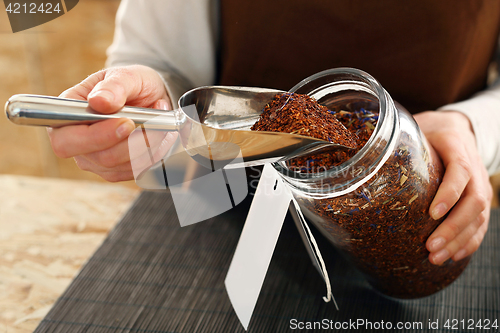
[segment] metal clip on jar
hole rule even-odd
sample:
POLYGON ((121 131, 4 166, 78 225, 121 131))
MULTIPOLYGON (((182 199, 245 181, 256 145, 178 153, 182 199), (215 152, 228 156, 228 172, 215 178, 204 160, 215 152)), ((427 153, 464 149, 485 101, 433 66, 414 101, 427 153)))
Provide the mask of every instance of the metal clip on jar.
POLYGON ((398 298, 416 298, 430 295, 444 288, 455 280, 467 266, 470 256, 458 262, 449 260, 440 266, 433 265, 428 260, 429 253, 425 246, 426 240, 442 221, 432 219, 429 214, 429 208, 444 174, 442 163, 419 129, 412 116, 400 106, 395 104, 390 96, 374 78, 365 72, 350 68, 338 68, 318 73, 304 80, 294 87, 291 92, 310 95, 333 111, 354 111, 363 108, 367 110, 379 110, 379 120, 368 142, 359 152, 346 162, 329 170, 312 173, 297 172, 287 167, 284 162, 273 164, 284 180, 288 184, 304 215, 332 244, 343 252, 362 272, 375 289, 386 295, 398 298))

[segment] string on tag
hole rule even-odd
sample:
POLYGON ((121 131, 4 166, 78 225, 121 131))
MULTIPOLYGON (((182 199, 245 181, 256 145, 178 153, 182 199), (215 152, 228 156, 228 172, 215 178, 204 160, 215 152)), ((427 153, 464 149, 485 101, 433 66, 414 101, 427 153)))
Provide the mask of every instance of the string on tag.
POLYGON ((323 297, 324 302, 328 302, 333 301, 337 310, 339 310, 337 303, 331 291, 331 286, 327 270, 326 271, 326 266, 316 241, 303 215, 300 207, 295 199, 292 195, 292 201, 300 221, 303 226, 308 238, 310 241, 310 246, 312 243, 312 249, 318 261, 320 268, 322 274, 325 282, 327 291, 327 295, 323 297))

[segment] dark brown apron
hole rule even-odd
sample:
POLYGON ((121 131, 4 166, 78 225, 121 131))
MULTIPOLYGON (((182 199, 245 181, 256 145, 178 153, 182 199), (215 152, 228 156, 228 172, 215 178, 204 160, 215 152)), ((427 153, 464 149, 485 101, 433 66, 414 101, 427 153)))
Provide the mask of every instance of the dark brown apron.
POLYGON ((412 112, 435 109, 443 105, 464 99, 485 87, 488 67, 496 48, 500 24, 500 0, 376 0, 221 0, 221 44, 219 84, 268 87, 287 90, 306 77, 323 70, 338 67, 352 67, 361 69, 373 75, 395 99, 412 112))

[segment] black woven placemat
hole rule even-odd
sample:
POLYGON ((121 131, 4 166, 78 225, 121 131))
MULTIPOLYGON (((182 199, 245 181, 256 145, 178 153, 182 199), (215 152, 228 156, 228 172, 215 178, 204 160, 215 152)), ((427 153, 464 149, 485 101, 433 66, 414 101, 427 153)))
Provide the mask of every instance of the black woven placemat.
MULTIPOLYGON (((168 193, 143 192, 130 210, 84 267, 38 327, 37 332, 244 332, 233 310, 224 287, 224 280, 241 231, 250 201, 246 200, 235 209, 208 221, 181 228, 176 217, 172 201, 168 193)), ((319 243, 326 260, 334 295, 340 307, 338 312, 332 303, 324 303, 325 287, 321 277, 312 265, 293 222, 287 217, 256 308, 248 332, 289 332, 303 324, 321 322, 322 327, 309 331, 321 331, 328 326, 343 325, 342 332, 357 332, 386 331, 390 322, 393 331, 416 332, 430 331, 434 332, 445 331, 446 320, 452 332, 495 332, 494 319, 500 326, 500 227, 500 210, 493 210, 489 230, 482 245, 461 277, 445 290, 437 294, 423 299, 407 301, 392 300, 379 295, 371 289, 358 272, 353 269, 321 238, 319 243), (439 330, 429 329, 429 323, 438 320, 439 330), (397 330, 398 322, 412 329, 397 330), (490 330, 484 330, 488 319, 490 330), (476 326, 480 319, 482 328, 476 326)))

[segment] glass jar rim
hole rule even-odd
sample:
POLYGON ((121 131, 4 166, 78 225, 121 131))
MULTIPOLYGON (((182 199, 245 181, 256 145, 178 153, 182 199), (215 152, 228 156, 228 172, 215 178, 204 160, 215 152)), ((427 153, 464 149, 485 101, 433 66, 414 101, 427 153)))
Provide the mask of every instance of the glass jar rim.
MULTIPOLYGON (((364 86, 373 92, 373 96, 377 98, 379 103, 379 119, 369 139, 363 147, 350 159, 339 165, 324 171, 313 173, 302 173, 294 171, 284 166, 284 162, 277 162, 273 163, 274 168, 278 171, 285 180, 289 179, 308 182, 320 180, 335 176, 340 174, 363 159, 363 158, 370 150, 371 145, 382 130, 382 126, 393 126, 392 132, 386 145, 379 158, 372 164, 378 164, 386 154, 391 142, 394 138, 396 127, 392 124, 385 125, 384 119, 387 119, 389 109, 395 109, 394 103, 389 95, 377 80, 369 74, 359 69, 346 67, 340 67, 322 71, 308 77, 301 81, 289 90, 289 92, 295 92, 313 81, 329 76, 337 75, 338 76, 349 76, 353 78, 352 83, 360 86, 364 86)), ((331 85, 331 83, 317 87, 306 94, 309 95, 326 87, 331 85)), ((366 173, 362 173, 350 181, 354 182, 359 179, 365 177, 366 173)), ((287 182, 294 187, 293 183, 287 182)))

